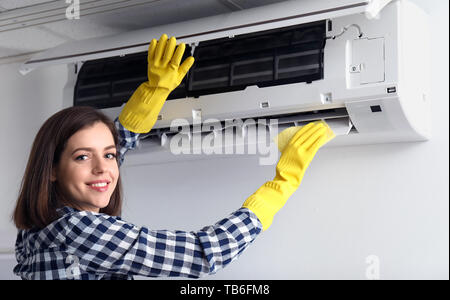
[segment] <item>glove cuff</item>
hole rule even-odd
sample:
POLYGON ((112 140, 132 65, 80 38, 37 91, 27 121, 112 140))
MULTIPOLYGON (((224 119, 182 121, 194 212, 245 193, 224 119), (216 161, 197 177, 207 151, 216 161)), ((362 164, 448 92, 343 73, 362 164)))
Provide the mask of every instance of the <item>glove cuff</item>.
POLYGON ((274 215, 284 206, 287 200, 292 194, 296 189, 296 188, 286 184, 286 183, 273 180, 267 182, 262 186, 244 202, 243 206, 251 210, 257 216, 261 223, 263 227, 263 231, 267 230, 272 223, 274 215))
POLYGON ((137 133, 146 133, 150 131, 156 122, 158 115, 162 108, 166 99, 170 93, 169 89, 154 87, 150 87, 147 81, 138 87, 128 101, 120 113, 119 118, 120 123, 128 130, 137 133))

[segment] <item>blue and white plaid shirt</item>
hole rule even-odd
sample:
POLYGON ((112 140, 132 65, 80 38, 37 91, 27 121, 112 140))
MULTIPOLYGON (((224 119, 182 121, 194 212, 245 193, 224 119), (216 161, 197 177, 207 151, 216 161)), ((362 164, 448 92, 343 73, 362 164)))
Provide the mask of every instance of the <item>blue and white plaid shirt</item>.
MULTIPOLYGON (((209 274, 213 274, 234 260, 251 244, 262 229, 262 225, 254 213, 242 207, 214 225, 205 227, 199 231, 194 232, 158 230, 151 230, 145 227, 138 227, 117 217, 86 211, 79 211, 67 206, 59 210, 61 217, 41 230, 19 230, 16 243, 16 257, 18 264, 14 269, 14 273, 24 279, 133 279, 133 275, 156 277, 178 276, 196 278, 209 274)), ((115 123, 120 135, 120 150, 119 165, 123 162, 126 151, 135 148, 138 144, 139 135, 125 129, 116 118, 115 123)))

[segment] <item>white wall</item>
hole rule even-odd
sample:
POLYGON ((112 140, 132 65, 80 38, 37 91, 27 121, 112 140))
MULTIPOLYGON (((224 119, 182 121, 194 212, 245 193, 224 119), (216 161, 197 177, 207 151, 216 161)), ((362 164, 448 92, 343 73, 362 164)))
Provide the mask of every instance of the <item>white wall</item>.
POLYGON ((0 279, 14 278, 12 272, 14 261, 9 253, 14 247, 16 235, 16 229, 11 221, 11 217, 18 194, 19 188, 26 165, 33 140, 43 122, 54 113, 62 109, 62 89, 67 79, 67 66, 52 67, 23 76, 18 73, 19 64, 0 65, 0 97, 2 106, 0 110, 0 127, 4 129, 0 134, 0 155, 2 167, 0 173, 0 189, 2 196, 0 203, 0 279))
MULTIPOLYGON (((432 16, 432 94, 433 108, 432 115, 433 137, 429 142, 374 145, 321 149, 309 168, 299 189, 277 215, 271 228, 259 236, 251 247, 245 251, 239 259, 209 279, 366 279, 366 259, 370 255, 376 255, 380 259, 380 279, 449 279, 449 178, 448 159, 449 155, 448 30, 448 0, 414 0, 432 16)), ((262 184, 274 177, 274 166, 259 166, 256 158, 233 157, 164 164, 147 167, 126 167, 122 171, 125 192, 124 219, 134 223, 156 229, 196 230, 213 223, 240 207, 244 200, 262 184)), ((3 196, 0 205, 0 250, 5 251, 14 245, 15 231, 10 219, 33 138, 41 124, 52 114, 62 108, 62 88, 67 77, 65 67, 53 67, 21 77, 16 71, 18 64, 0 65, 0 88, 3 107, 0 111, 1 139, 0 156, 3 160, 3 167, 0 173, 0 190, 3 196)), ((11 256, 0 254, 0 279, 12 278, 11 269, 14 264, 11 256)))

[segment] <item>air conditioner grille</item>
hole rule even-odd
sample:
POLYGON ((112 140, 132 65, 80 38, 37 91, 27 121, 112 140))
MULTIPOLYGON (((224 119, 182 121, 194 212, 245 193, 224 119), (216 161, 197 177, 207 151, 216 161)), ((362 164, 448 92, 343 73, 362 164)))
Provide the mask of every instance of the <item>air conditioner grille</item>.
MULTIPOLYGON (((326 21, 320 21, 311 23, 241 35, 231 38, 224 38, 202 42, 194 50, 195 63, 183 81, 169 96, 168 100, 241 90, 251 85, 263 87, 302 82, 310 82, 323 79, 323 55, 326 37, 326 21)), ((137 87, 147 80, 147 52, 143 52, 120 57, 113 57, 89 61, 84 63, 78 75, 74 93, 74 105, 87 105, 99 108, 107 108, 120 106, 127 101, 137 87)), ((183 60, 192 52, 191 46, 187 46, 183 60)))

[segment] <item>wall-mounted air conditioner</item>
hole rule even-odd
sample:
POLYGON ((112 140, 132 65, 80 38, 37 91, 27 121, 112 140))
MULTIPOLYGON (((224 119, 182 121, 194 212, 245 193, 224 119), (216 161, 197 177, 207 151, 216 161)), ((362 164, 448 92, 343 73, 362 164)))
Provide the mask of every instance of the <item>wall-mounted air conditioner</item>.
POLYGON ((429 63, 429 30, 427 16, 421 9, 406 0, 382 1, 347 0, 343 1, 304 0, 288 1, 262 7, 131 32, 124 34, 67 43, 39 54, 23 65, 21 70, 24 74, 34 68, 54 64, 69 64, 70 78, 65 91, 65 105, 90 105, 101 109, 112 117, 116 117, 137 86, 146 80, 146 53, 149 41, 165 33, 187 44, 186 56, 192 54, 197 60, 181 85, 169 96, 152 131, 141 141, 142 151, 157 153, 183 128, 171 126, 174 120, 185 120, 185 124, 204 133, 217 131, 216 127, 194 127, 195 123, 206 124, 216 119, 224 129, 229 119, 241 119, 244 123, 231 124, 245 136, 246 120, 278 120, 278 130, 314 120, 324 119, 334 126, 342 127, 343 134, 326 146, 419 141, 427 140, 430 134, 429 63))

